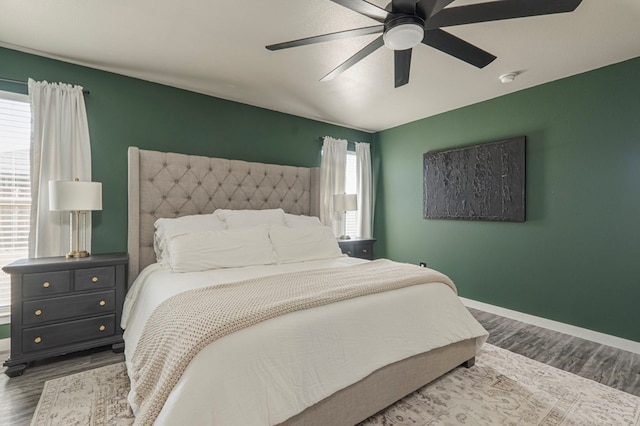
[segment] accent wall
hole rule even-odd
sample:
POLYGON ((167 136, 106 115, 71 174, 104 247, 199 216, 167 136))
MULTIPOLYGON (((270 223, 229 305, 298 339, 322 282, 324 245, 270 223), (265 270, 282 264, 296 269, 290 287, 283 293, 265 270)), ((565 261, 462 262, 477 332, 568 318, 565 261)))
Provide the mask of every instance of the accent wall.
POLYGON ((510 309, 633 340, 640 341, 640 280, 637 269, 640 256, 640 58, 631 60, 553 82, 421 120, 381 132, 376 135, 376 155, 380 165, 375 222, 376 254, 411 263, 426 261, 428 265, 449 275, 457 285, 461 296, 510 309), (520 135, 526 136, 526 223, 426 220, 422 218, 423 154, 428 151, 493 141, 520 135))

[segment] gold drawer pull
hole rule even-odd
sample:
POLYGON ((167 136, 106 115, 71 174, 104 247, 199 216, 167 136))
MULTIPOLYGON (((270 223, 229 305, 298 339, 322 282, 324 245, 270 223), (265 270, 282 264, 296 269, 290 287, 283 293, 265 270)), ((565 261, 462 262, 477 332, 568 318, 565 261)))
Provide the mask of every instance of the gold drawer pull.
POLYGON ((107 328, 103 325, 101 325, 99 328, 100 331, 103 331, 107 328))
POLYGON ((41 343, 42 340, 41 337, 36 337, 34 340, 35 343, 37 344, 41 343))
POLYGON ((44 282, 43 285, 44 288, 48 288, 50 287, 50 283, 48 282, 44 282))
POLYGON ((106 305, 106 301, 102 300, 99 302, 100 307, 101 306, 105 306, 106 305))
POLYGON ((43 315, 42 314, 42 310, 39 309, 37 310, 33 313, 37 316, 43 315))
POLYGON ((93 283, 97 283, 98 281, 98 277, 94 276, 94 278, 93 276, 91 280, 93 283))

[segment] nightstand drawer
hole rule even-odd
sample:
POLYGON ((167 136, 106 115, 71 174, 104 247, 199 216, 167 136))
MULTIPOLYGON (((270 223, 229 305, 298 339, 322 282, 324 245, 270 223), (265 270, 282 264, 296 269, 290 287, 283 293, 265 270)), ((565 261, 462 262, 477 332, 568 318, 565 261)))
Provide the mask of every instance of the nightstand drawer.
POLYGON ((59 271, 57 272, 36 273, 24 274, 22 280, 22 296, 26 298, 59 294, 71 291, 71 271, 59 271))
POLYGON ((100 315, 115 311, 115 290, 75 295, 28 301, 23 303, 23 324, 31 326, 51 321, 69 319, 79 316, 100 315))
POLYGON ((23 330, 22 336, 23 340, 22 348, 24 353, 43 350, 49 348, 71 344, 111 336, 115 334, 115 314, 94 318, 72 321, 53 325, 37 327, 23 330))
POLYGON ((373 260, 374 256, 373 249, 374 242, 377 240, 370 238, 354 238, 346 240, 338 240, 341 251, 351 257, 355 257, 364 259, 373 260))
POLYGON ((74 288, 77 291, 101 289, 115 286, 115 267, 101 267, 95 268, 79 269, 75 271, 74 288))
POLYGON ((354 257, 371 260, 373 259, 373 248, 372 250, 373 244, 371 243, 362 243, 355 245, 355 253, 354 257))

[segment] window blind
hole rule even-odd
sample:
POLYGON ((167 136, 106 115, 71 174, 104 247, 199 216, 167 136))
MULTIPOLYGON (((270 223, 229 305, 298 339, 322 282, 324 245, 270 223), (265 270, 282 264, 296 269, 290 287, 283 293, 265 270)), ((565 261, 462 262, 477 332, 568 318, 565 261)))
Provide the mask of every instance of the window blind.
MULTIPOLYGON (((29 161, 31 126, 31 114, 28 96, 0 91, 0 268, 18 259, 28 257, 29 220, 31 199, 29 161)), ((0 315, 7 313, 10 307, 10 277, 0 270, 0 315)))

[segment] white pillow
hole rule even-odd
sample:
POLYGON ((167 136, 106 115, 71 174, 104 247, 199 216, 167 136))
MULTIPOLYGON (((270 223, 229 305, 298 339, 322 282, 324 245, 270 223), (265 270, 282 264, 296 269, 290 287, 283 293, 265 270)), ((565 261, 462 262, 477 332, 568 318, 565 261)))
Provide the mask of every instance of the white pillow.
POLYGON ((323 226, 318 217, 301 215, 296 215, 285 213, 285 221, 286 225, 292 228, 311 227, 319 227, 323 226))
POLYGON ((282 209, 248 210, 234 210, 218 209, 213 213, 226 224, 229 229, 258 226, 259 225, 285 225, 284 212, 282 209))
POLYGON ((331 228, 323 226, 317 227, 312 227, 292 228, 284 226, 272 225, 270 228, 269 233, 277 258, 280 263, 286 263, 339 257, 343 255, 331 228))
POLYGON ((271 264, 276 263, 272 245, 269 238, 268 227, 264 226, 184 234, 173 238, 168 242, 167 249, 169 256, 171 270, 175 272, 204 271, 203 270, 271 264))
POLYGON ((221 230, 226 229, 226 224, 213 214, 204 214, 202 215, 191 215, 174 218, 160 218, 153 224, 156 230, 154 236, 154 250, 156 254, 156 259, 158 263, 165 265, 169 264, 169 260, 165 252, 166 246, 170 239, 177 236, 194 232, 221 230))

